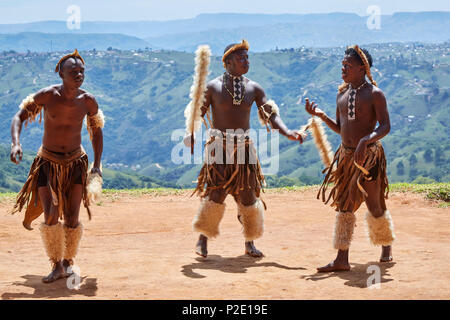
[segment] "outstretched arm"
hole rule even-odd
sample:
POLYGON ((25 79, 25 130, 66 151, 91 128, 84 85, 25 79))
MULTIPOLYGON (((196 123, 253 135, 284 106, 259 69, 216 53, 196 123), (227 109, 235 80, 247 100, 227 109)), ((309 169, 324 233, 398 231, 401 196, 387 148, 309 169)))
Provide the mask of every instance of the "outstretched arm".
POLYGON ((285 124, 282 119, 280 115, 272 111, 273 107, 268 104, 267 98, 264 91, 260 85, 256 84, 255 89, 256 96, 255 101, 258 107, 264 109, 266 113, 271 114, 270 118, 268 119, 270 123, 272 128, 279 130, 279 132, 290 140, 303 142, 302 136, 295 131, 290 130, 285 124))
POLYGON ((390 120, 385 97, 382 91, 377 89, 377 90, 373 92, 373 104, 376 116, 379 126, 371 133, 360 140, 356 149, 355 152, 354 158, 357 163, 362 166, 364 161, 364 156, 366 152, 367 145, 368 145, 381 139, 389 133, 390 129, 390 120))
MULTIPOLYGON (((102 125, 90 125, 91 135, 91 141, 94 153, 94 163, 92 168, 91 173, 98 173, 102 177, 102 173, 100 168, 102 152, 103 152, 103 140, 102 125)), ((88 123, 90 121, 94 122, 91 119, 99 118, 101 116, 99 112, 98 104, 93 96, 89 96, 87 99, 88 112, 87 117, 88 115, 88 123)))
POLYGON ((51 93, 52 88, 46 88, 37 92, 36 94, 28 96, 27 98, 23 100, 19 110, 14 116, 11 123, 11 138, 12 140, 10 156, 11 161, 18 165, 22 159, 23 153, 22 148, 20 142, 20 135, 22 128, 23 123, 31 122, 36 117, 43 105, 45 105, 51 93))
POLYGON ((335 120, 331 118, 322 110, 318 108, 314 101, 310 103, 308 98, 306 98, 305 108, 308 113, 314 116, 318 116, 321 120, 325 122, 330 129, 339 134, 340 134, 339 111, 338 106, 336 109, 336 120, 335 120))

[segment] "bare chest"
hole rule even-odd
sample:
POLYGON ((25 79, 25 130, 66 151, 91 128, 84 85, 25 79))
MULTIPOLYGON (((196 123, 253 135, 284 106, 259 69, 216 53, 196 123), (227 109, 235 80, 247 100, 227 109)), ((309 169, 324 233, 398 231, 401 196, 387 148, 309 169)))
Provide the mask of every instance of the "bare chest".
POLYGON ((60 98, 55 98, 49 103, 44 106, 45 114, 45 120, 52 123, 69 126, 77 125, 81 124, 87 112, 85 105, 80 100, 68 101, 64 99, 60 98))
POLYGON ((229 88, 223 85, 219 88, 217 88, 212 96, 212 107, 218 111, 225 112, 238 115, 244 113, 249 113, 254 102, 255 98, 255 94, 253 88, 246 88, 243 91, 243 95, 241 99, 239 99, 240 104, 235 102, 233 98, 233 88, 229 88))

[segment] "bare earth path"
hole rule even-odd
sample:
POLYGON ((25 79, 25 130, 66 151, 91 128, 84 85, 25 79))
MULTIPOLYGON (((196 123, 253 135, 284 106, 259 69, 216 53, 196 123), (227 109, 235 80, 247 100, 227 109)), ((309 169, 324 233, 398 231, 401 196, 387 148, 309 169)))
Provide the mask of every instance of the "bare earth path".
POLYGON ((236 205, 230 197, 226 202, 227 208, 221 227, 221 235, 209 244, 209 258, 203 259, 195 255, 194 248, 197 236, 191 230, 191 222, 199 204, 198 199, 189 197, 187 192, 182 195, 146 196, 122 196, 116 199, 104 199, 100 206, 93 206, 93 220, 89 222, 83 208, 80 216, 86 228, 76 263, 81 269, 82 282, 79 290, 69 290, 64 279, 48 285, 41 283, 41 278, 49 272, 50 265, 45 255, 38 229, 38 222, 33 223, 34 231, 27 231, 21 226, 22 214, 14 216, 7 214, 13 202, 7 201, 0 203, 0 298, 5 299, 248 299, 450 299, 450 209, 439 208, 419 195, 394 193, 387 202, 395 223, 397 238, 393 248, 394 263, 378 264, 380 249, 370 245, 365 235, 364 205, 357 214, 357 225, 350 255, 352 270, 344 273, 317 274, 315 268, 331 261, 336 254, 331 245, 331 237, 334 221, 334 211, 315 199, 315 190, 301 192, 266 193, 263 197, 267 204, 265 234, 255 245, 267 255, 259 261, 245 256, 241 229, 236 217, 236 205), (366 272, 370 265, 380 266, 381 285, 379 289, 366 284, 373 272, 366 272))

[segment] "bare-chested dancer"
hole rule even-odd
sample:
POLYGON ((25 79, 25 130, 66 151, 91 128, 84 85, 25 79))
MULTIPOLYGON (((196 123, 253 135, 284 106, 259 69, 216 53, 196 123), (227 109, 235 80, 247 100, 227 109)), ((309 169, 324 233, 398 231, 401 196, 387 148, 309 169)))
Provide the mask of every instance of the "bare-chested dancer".
MULTIPOLYGON (((196 246, 196 253, 203 257, 207 257, 207 239, 216 237, 219 233, 219 224, 223 216, 225 209, 224 201, 228 194, 232 194, 238 206, 238 218, 243 227, 243 232, 245 239, 245 254, 255 257, 263 256, 262 252, 256 249, 253 241, 263 235, 263 218, 264 204, 259 197, 264 182, 264 178, 258 161, 252 162, 248 160, 256 155, 254 146, 248 136, 227 134, 227 130, 238 130, 247 131, 250 127, 250 112, 254 101, 259 109, 258 114, 262 124, 269 124, 290 140, 303 142, 302 137, 296 132, 289 130, 280 118, 277 106, 272 100, 268 101, 262 87, 257 83, 243 76, 249 71, 248 44, 244 39, 242 43, 232 44, 226 47, 222 60, 226 71, 223 75, 209 82, 207 86, 206 101, 202 108, 202 117, 206 114, 210 106, 212 106, 212 126, 219 134, 206 143, 207 149, 215 140, 223 150, 224 159, 223 164, 215 163, 205 164, 200 172, 196 191, 203 197, 201 205, 193 222, 194 230, 201 234, 196 246), (226 163, 226 138, 234 142, 234 163, 226 163), (245 164, 236 163, 238 145, 245 146, 245 164)), ((186 144, 191 140, 189 135, 185 140, 186 144)))
POLYGON ((88 158, 81 144, 81 131, 84 119, 87 115, 87 126, 91 137, 94 154, 94 163, 91 172, 101 174, 100 165, 103 143, 102 129, 103 125, 103 115, 93 95, 80 88, 84 80, 84 61, 77 51, 64 57, 57 64, 55 72, 59 72, 63 83, 45 88, 27 97, 22 103, 19 110, 12 120, 11 131, 12 140, 11 153, 11 161, 17 164, 22 160, 22 148, 19 141, 22 124, 34 121, 44 109, 44 132, 42 144, 32 165, 28 178, 18 196, 13 212, 21 211, 26 206, 25 218, 23 222, 24 227, 31 230, 31 222, 44 212, 45 222, 40 225, 41 236, 48 256, 53 265, 52 272, 41 280, 46 284, 69 275, 68 269, 77 253, 83 230, 79 217, 80 204, 82 200, 89 213, 86 183, 88 167, 88 158), (58 220, 64 218, 64 226, 58 220))
POLYGON ((336 218, 334 234, 334 246, 338 251, 336 259, 324 267, 318 268, 318 272, 345 271, 350 269, 348 258, 349 247, 351 242, 356 218, 354 214, 365 200, 368 210, 366 217, 369 237, 373 245, 382 245, 380 262, 392 261, 391 244, 395 238, 391 216, 386 207, 385 201, 388 191, 388 181, 386 173, 386 161, 383 148, 379 140, 390 132, 390 121, 385 96, 373 80, 370 71, 372 64, 372 58, 366 50, 361 50, 357 45, 347 48, 342 64, 342 78, 344 82, 340 87, 337 97, 336 120, 330 118, 312 102, 306 101, 306 111, 312 115, 320 117, 330 128, 341 136, 342 142, 334 157, 333 164, 326 170, 326 176, 318 195, 322 195, 322 200, 326 203, 332 198, 332 206, 336 207, 336 218), (333 187, 327 199, 326 194, 327 186, 333 182, 333 187), (371 82, 366 82, 366 75, 371 82))

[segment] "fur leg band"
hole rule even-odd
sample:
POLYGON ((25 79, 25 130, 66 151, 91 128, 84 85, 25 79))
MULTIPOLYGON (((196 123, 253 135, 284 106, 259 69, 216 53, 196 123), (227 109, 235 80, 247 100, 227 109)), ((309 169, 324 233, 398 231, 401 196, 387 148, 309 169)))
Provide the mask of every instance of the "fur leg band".
POLYGON ((96 128, 103 128, 105 123, 105 120, 104 115, 101 109, 98 109, 98 111, 95 115, 89 116, 86 117, 87 130, 90 136, 90 140, 92 141, 93 137, 93 129, 96 128))
POLYGON ((374 217, 368 210, 366 213, 366 218, 368 235, 370 240, 373 245, 377 245, 388 246, 395 240, 394 227, 392 219, 390 213, 386 210, 383 215, 379 217, 374 217))
POLYGON ((71 228, 65 225, 64 224, 65 244, 64 259, 65 259, 71 262, 71 264, 78 251, 80 241, 82 236, 83 230, 83 226, 81 222, 79 222, 78 226, 75 228, 71 228))
POLYGON ((64 248, 64 233, 62 224, 59 221, 57 224, 49 226, 44 223, 43 222, 40 226, 41 237, 47 254, 51 262, 54 264, 62 260, 63 256, 64 248))
POLYGON ((239 203, 238 204, 238 217, 241 222, 243 226, 243 233, 246 241, 252 241, 262 236, 264 229, 264 206, 261 200, 258 198, 254 204, 249 206, 245 206, 239 203))
POLYGON ((26 111, 27 113, 27 117, 25 121, 24 120, 25 127, 30 123, 31 123, 35 120, 38 115, 40 115, 39 122, 39 124, 42 120, 42 116, 41 112, 43 107, 43 105, 37 105, 34 100, 34 94, 30 94, 24 99, 19 107, 21 109, 26 111))
POLYGON ((333 244, 335 249, 342 250, 348 250, 350 246, 352 239, 355 224, 356 220, 355 214, 352 212, 338 212, 336 214, 335 227, 333 237, 333 244))
POLYGON ((225 204, 220 204, 210 200, 207 198, 201 199, 201 204, 197 213, 193 221, 193 230, 200 233, 209 238, 213 238, 219 236, 219 224, 224 214, 225 208, 225 204))

